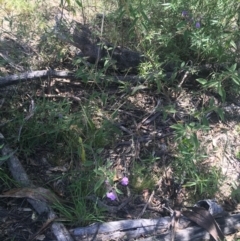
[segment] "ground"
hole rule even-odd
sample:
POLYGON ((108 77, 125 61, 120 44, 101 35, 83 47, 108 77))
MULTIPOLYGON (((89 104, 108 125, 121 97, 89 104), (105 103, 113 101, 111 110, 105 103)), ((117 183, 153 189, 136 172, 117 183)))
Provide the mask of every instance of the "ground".
MULTIPOLYGON (((167 86, 158 92, 155 84, 123 82, 113 82, 106 78, 105 82, 96 81, 90 69, 87 81, 80 78, 74 80, 62 79, 35 80, 2 88, 0 94, 2 118, 0 122, 0 129, 10 147, 18 150, 15 154, 19 159, 35 187, 43 187, 52 191, 60 199, 61 207, 53 206, 59 216, 59 220, 65 223, 67 227, 88 225, 99 220, 109 221, 123 219, 148 218, 157 218, 170 215, 166 208, 178 209, 191 205, 202 199, 215 199, 228 212, 239 212, 239 202, 240 142, 239 138, 240 128, 240 102, 238 96, 234 97, 227 93, 226 103, 214 92, 200 91, 199 87, 193 79, 183 79, 179 86, 167 86), (99 186, 92 182, 103 181, 108 178, 114 182, 109 185, 116 185, 118 191, 116 200, 112 201, 105 196, 106 188, 103 182, 99 182, 99 186), (73 200, 82 194, 90 203, 74 217, 75 210, 71 213, 64 205, 75 208, 73 200), (97 197, 101 200, 99 209, 104 207, 105 211, 99 210, 100 215, 88 218, 83 212, 93 208, 97 197), (129 177, 129 185, 125 186, 119 184, 124 176, 129 177), (199 128, 199 123, 205 118, 209 123, 206 128, 199 128), (36 111, 29 117, 31 100, 35 105, 36 111), (85 193, 82 189, 83 182, 87 191, 95 189, 93 193, 85 193), (95 173, 88 176, 84 176, 90 170, 95 173), (221 109, 225 117, 221 118, 221 109), (189 171, 193 171, 190 179, 189 171)), ((63 70, 76 71, 87 66, 73 64, 76 60, 76 49, 46 35, 36 38, 34 43, 22 42, 6 34, 1 38, 0 54, 12 57, 1 62, 1 76, 8 75, 29 70, 30 65, 36 69, 46 67, 63 70), (52 55, 51 46, 42 39, 56 41, 56 48, 61 50, 58 57, 52 55), (49 50, 49 60, 45 59, 49 50), (27 67, 20 64, 27 63, 27 67)), ((38 215, 27 201, 29 193, 25 192, 21 198, 12 198, 18 195, 14 191, 11 197, 0 197, 0 236, 4 240, 55 240, 44 215, 38 215)), ((1 194, 18 186, 12 179, 6 163, 1 166, 0 189, 1 194)), ((55 12, 49 15, 52 22, 55 12)))

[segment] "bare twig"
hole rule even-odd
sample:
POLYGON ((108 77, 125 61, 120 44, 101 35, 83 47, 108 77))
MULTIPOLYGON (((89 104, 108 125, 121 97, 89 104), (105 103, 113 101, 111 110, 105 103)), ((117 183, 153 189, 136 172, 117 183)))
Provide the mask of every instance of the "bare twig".
POLYGON ((60 93, 62 94, 57 95, 59 94, 44 94, 44 97, 51 98, 69 98, 77 102, 81 102, 81 99, 80 98, 68 93, 64 94, 60 93))
POLYGON ((186 79, 189 74, 189 71, 186 71, 181 81, 178 86, 180 88, 186 79))
POLYGON ((137 219, 141 218, 141 217, 144 213, 146 209, 151 201, 155 193, 155 191, 153 190, 148 200, 140 214, 137 216, 137 219))
POLYGON ((157 103, 157 104, 148 116, 143 119, 138 125, 138 127, 139 129, 142 125, 147 124, 148 124, 155 119, 156 119, 159 114, 160 113, 156 113, 158 109, 159 105, 160 107, 161 101, 162 100, 158 100, 157 103))
POLYGON ((4 60, 8 62, 9 65, 18 71, 24 71, 24 68, 21 66, 14 63, 13 60, 12 61, 9 57, 2 53, 0 53, 0 55, 4 60))
POLYGON ((26 121, 27 121, 32 117, 33 117, 35 109, 35 105, 34 100, 31 100, 31 103, 29 107, 29 111, 27 115, 24 119, 24 121, 22 125, 20 126, 19 131, 18 137, 18 141, 20 141, 20 137, 23 126, 26 121))
POLYGON ((36 233, 27 241, 31 241, 35 240, 36 237, 41 233, 48 228, 51 223, 56 219, 54 218, 50 219, 48 219, 36 233))

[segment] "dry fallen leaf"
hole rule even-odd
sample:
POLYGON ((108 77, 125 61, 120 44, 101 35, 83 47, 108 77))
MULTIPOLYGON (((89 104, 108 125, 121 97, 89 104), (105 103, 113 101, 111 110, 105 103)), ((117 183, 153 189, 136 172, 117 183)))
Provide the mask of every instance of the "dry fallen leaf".
POLYGON ((201 227, 208 231, 210 234, 216 241, 221 240, 221 241, 224 240, 224 236, 221 230, 213 217, 210 213, 210 212, 205 209, 201 207, 191 207, 192 211, 187 210, 183 211, 182 210, 182 214, 190 220, 196 223, 201 227))
POLYGON ((60 200, 54 193, 47 189, 40 187, 36 188, 20 188, 12 189, 0 195, 0 197, 4 197, 21 198, 28 198, 45 202, 49 202, 52 203, 56 202, 60 202, 60 200))

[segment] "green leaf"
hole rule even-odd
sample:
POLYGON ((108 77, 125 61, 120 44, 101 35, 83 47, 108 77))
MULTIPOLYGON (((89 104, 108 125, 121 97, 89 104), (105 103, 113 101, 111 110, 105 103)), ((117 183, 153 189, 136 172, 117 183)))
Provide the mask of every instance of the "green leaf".
POLYGON ((181 68, 183 68, 186 64, 187 63, 183 62, 181 64, 181 68))
POLYGON ((218 114, 222 121, 224 121, 224 113, 222 109, 220 108, 219 108, 214 111, 218 114))
POLYGON ((93 162, 91 161, 87 161, 84 163, 83 164, 84 167, 88 167, 93 166, 93 162))
POLYGON ((195 148, 197 149, 199 147, 199 143, 196 133, 193 133, 191 140, 192 139, 193 140, 195 148))
POLYGON ((236 62, 235 64, 234 64, 228 69, 230 72, 234 72, 236 70, 237 64, 236 62))
POLYGON ((209 101, 209 107, 211 107, 215 106, 214 103, 214 98, 211 97, 209 101))
POLYGON ((141 13, 144 19, 148 22, 149 22, 149 19, 143 10, 141 10, 141 13))
POLYGON ((204 85, 205 88, 209 87, 207 88, 213 87, 217 87, 219 82, 218 80, 214 81, 211 81, 204 85))
POLYGON ((209 122, 207 118, 204 116, 203 115, 202 121, 203 125, 208 126, 209 126, 209 122))
POLYGON ((183 130, 183 125, 181 124, 175 124, 170 127, 177 130, 183 130))
POLYGON ((206 79, 200 78, 195 80, 198 81, 200 84, 205 85, 208 81, 206 79))
POLYGON ((187 182, 184 186, 183 184, 184 187, 189 187, 196 186, 196 183, 194 182, 189 182, 191 181, 187 182))
POLYGON ((106 169, 108 169, 113 165, 112 162, 108 161, 106 165, 106 169))
POLYGON ((223 96, 223 91, 224 91, 220 82, 218 84, 218 89, 217 87, 218 93, 222 98, 223 96))
POLYGON ((96 192, 101 186, 104 182, 106 180, 102 179, 99 179, 101 180, 98 180, 94 187, 94 192, 96 192))
POLYGON ((81 150, 81 161, 84 163, 86 160, 85 150, 83 144, 82 138, 80 136, 79 138, 79 142, 81 150))
POLYGON ((237 49, 236 43, 232 40, 231 39, 230 44, 234 49, 237 49))
POLYGON ((233 82, 238 85, 240 85, 240 78, 238 76, 234 75, 232 77, 233 82))
POLYGON ((115 190, 117 194, 123 194, 123 192, 117 188, 115 190))
POLYGON ((102 176, 100 175, 104 175, 104 172, 103 171, 98 169, 94 169, 94 173, 97 175, 102 176))
POLYGON ((133 95, 139 90, 140 90, 144 89, 149 88, 143 85, 139 85, 139 86, 134 87, 132 91, 131 95, 133 95))
MULTIPOLYGON (((176 26, 176 27, 178 30, 186 26, 186 22, 184 21, 179 22, 176 26)), ((181 67, 183 67, 182 65, 181 67)))
POLYGON ((83 7, 82 1, 81 3, 79 0, 75 0, 77 4, 79 7, 83 7))

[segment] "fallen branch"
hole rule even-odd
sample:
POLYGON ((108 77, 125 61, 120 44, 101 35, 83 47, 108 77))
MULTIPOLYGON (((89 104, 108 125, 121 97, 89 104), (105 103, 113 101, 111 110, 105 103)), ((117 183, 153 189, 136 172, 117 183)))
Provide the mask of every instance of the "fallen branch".
MULTIPOLYGON (((69 231, 74 236, 76 241, 84 240, 82 241, 91 240, 97 241, 106 240, 122 240, 120 239, 129 240, 134 238, 138 238, 145 241, 156 240, 171 241, 171 231, 169 230, 169 226, 171 222, 171 217, 164 217, 166 218, 154 219, 150 220, 146 219, 131 220, 127 220, 117 221, 100 224, 96 224, 86 227, 80 228, 76 228, 69 231), (143 236, 146 238, 139 238, 143 236)), ((178 225, 176 229, 175 237, 174 241, 188 241, 195 240, 193 241, 204 240, 210 240, 210 234, 202 228, 192 223, 190 224, 194 226, 189 226, 189 220, 183 217, 181 217, 178 225)), ((216 220, 224 234, 227 235, 234 233, 238 229, 240 228, 240 214, 235 214, 237 215, 233 215, 216 219, 216 220)))
POLYGON ((36 71, 26 72, 19 74, 9 75, 4 77, 0 77, 0 87, 3 87, 15 84, 19 84, 18 83, 32 80, 41 78, 45 79, 50 77, 57 78, 73 78, 74 76, 72 72, 67 71, 63 71, 45 70, 39 70, 41 71, 36 71))
MULTIPOLYGON (((71 99, 76 102, 79 102, 80 104, 81 100, 80 98, 69 93, 65 93, 67 94, 44 94, 44 98, 67 98, 71 99)), ((37 96, 40 97, 39 93, 37 96)))
MULTIPOLYGON (((0 87, 4 87, 16 84, 22 83, 28 81, 40 79, 54 78, 69 79, 78 79, 79 81, 79 78, 75 77, 75 73, 70 71, 65 71, 45 70, 40 70, 38 71, 26 72, 19 74, 9 75, 4 77, 0 77, 0 87)), ((145 79, 135 75, 129 75, 125 76, 107 76, 103 78, 99 79, 102 81, 106 81, 106 77, 114 82, 127 81, 133 82, 131 83, 136 83, 140 81, 145 81, 143 80, 145 79)))

